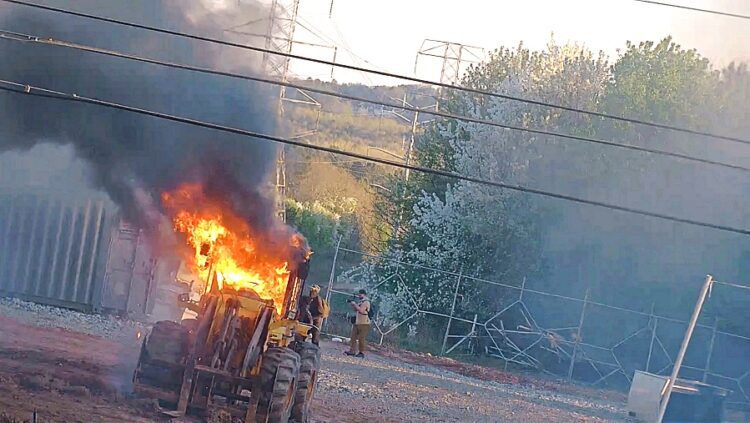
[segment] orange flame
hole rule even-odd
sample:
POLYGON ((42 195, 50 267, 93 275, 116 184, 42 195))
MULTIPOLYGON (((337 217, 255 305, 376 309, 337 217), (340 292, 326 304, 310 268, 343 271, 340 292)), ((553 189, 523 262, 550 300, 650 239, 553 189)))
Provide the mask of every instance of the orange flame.
POLYGON ((173 192, 162 194, 162 201, 167 211, 171 215, 174 230, 185 237, 185 241, 190 248, 190 253, 186 261, 193 271, 209 286, 211 282, 208 279, 211 268, 215 272, 220 287, 226 286, 236 289, 250 288, 262 298, 273 300, 278 312, 282 309, 289 276, 288 264, 282 253, 265 250, 263 245, 259 245, 258 238, 248 223, 232 212, 229 208, 207 198, 203 193, 200 185, 185 185, 173 192))

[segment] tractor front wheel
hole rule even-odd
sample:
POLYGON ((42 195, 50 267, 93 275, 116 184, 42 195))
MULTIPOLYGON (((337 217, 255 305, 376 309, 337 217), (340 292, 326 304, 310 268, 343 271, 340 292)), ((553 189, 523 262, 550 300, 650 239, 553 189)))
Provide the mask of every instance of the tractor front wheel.
POLYGON ((290 348, 270 347, 262 356, 260 379, 261 386, 260 397, 256 414, 256 422, 285 423, 289 421, 295 397, 300 368, 300 355, 290 348))
POLYGON ((292 419, 298 423, 307 423, 309 416, 309 410, 316 386, 318 370, 320 366, 320 350, 319 346, 308 342, 296 342, 293 349, 300 355, 301 364, 294 404, 292 411, 292 419))

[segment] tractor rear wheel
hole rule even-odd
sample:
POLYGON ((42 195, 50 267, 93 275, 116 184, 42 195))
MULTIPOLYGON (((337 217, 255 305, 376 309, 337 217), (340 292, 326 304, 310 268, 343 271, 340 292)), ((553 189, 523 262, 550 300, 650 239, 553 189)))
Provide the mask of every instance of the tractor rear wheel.
POLYGON ((300 366, 300 356, 290 348, 272 347, 267 349, 262 358, 260 378, 261 388, 260 397, 256 414, 256 422, 285 423, 289 420, 295 395, 300 366))
POLYGON ((188 335, 189 329, 173 321, 159 321, 154 325, 152 330, 146 340, 145 348, 149 358, 175 364, 179 364, 186 355, 189 347, 188 340, 188 335))
POLYGON ((164 389, 173 390, 179 389, 182 379, 182 366, 188 353, 189 343, 188 329, 175 322, 167 321, 161 321, 154 324, 151 333, 144 339, 134 380, 164 389))
POLYGON ((319 346, 309 342, 296 342, 293 348, 300 356, 300 370, 294 404, 292 411, 292 420, 298 423, 307 423, 309 416, 309 410, 315 390, 316 386, 318 370, 320 366, 320 350, 319 346))

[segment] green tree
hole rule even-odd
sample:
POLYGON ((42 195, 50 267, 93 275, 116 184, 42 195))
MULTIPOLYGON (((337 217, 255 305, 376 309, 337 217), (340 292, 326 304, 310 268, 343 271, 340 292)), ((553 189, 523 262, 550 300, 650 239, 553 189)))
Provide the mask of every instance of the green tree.
MULTIPOLYGON (((427 175, 414 175, 407 183, 396 179, 386 202, 401 229, 386 252, 386 256, 432 268, 464 273, 518 285, 522 279, 540 270, 538 208, 526 196, 490 187, 427 175)), ((462 82, 465 86, 553 102, 564 100, 571 105, 586 107, 599 101, 608 78, 608 66, 602 55, 595 56, 583 48, 573 45, 561 46, 551 43, 544 52, 533 52, 521 46, 515 49, 501 49, 491 54, 490 60, 471 69, 462 82)), ((532 161, 554 163, 555 158, 544 155, 544 148, 560 140, 485 125, 452 120, 442 120, 434 123, 420 138, 415 159, 422 165, 459 172, 465 175, 498 181, 529 182, 529 165, 532 161)), ((473 94, 459 93, 448 97, 442 108, 448 112, 520 126, 554 130, 561 129, 590 132, 592 127, 590 120, 546 108, 495 98, 478 98, 473 94)), ((423 310, 445 311, 450 308, 455 281, 438 271, 401 267, 403 282, 386 293, 395 313, 408 314, 414 302, 423 310)), ((461 294, 478 309, 493 309, 504 300, 504 292, 494 287, 467 284, 461 294)), ((392 262, 369 263, 367 273, 374 284, 394 271, 392 262)))
MULTIPOLYGON (((689 125, 695 129, 705 129, 711 124, 704 119, 706 110, 717 110, 715 101, 720 73, 713 70, 708 59, 701 57, 696 50, 686 50, 667 37, 657 43, 643 42, 637 45, 628 42, 626 49, 614 65, 603 108, 609 113, 652 121, 684 125, 689 125)), ((637 133, 647 135, 642 127, 637 133)))

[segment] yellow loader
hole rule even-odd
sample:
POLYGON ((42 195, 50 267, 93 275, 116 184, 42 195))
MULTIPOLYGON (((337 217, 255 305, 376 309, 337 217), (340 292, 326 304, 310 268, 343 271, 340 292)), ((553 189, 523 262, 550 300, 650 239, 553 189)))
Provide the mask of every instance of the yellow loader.
POLYGON ((180 417, 189 412, 206 415, 227 414, 246 423, 265 422, 306 422, 315 389, 320 362, 320 349, 308 340, 312 326, 299 322, 296 317, 298 304, 309 264, 309 254, 304 259, 292 266, 283 305, 280 315, 272 300, 264 300, 252 289, 235 290, 230 287, 219 287, 217 275, 209 273, 210 286, 198 302, 191 302, 187 296, 181 296, 180 300, 184 306, 197 313, 197 319, 185 319, 180 323, 169 321, 157 322, 148 336, 144 339, 134 376, 134 390, 138 395, 158 399, 164 413, 173 417, 180 417))

